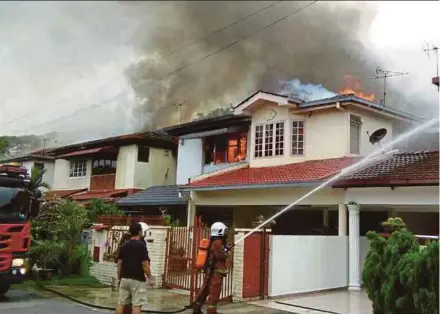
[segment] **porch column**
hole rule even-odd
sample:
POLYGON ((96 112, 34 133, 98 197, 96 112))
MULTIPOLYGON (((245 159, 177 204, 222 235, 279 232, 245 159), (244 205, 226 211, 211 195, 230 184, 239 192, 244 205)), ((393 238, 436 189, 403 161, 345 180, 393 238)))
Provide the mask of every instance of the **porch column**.
POLYGON ((360 238, 360 223, 359 218, 360 208, 358 204, 348 204, 349 218, 349 286, 348 290, 361 290, 360 277, 360 238))
POLYGON ((341 236, 347 236, 347 209, 345 204, 339 204, 338 207, 338 235, 341 236))
POLYGON ((196 212, 196 208, 193 195, 193 191, 191 191, 190 194, 189 198, 188 196, 187 213, 187 227, 190 227, 194 225, 194 221, 196 212))

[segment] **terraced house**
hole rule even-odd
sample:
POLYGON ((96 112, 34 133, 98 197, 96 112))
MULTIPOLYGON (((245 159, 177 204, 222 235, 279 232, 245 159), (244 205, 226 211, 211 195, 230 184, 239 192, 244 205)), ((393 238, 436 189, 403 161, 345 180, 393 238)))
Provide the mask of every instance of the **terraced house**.
MULTIPOLYGON (((236 106, 232 115, 199 120, 165 129, 168 134, 178 137, 177 181, 181 198, 187 201, 188 227, 199 217, 208 225, 217 220, 225 221, 234 228, 236 240, 243 235, 259 221, 269 217, 344 169, 417 124, 420 120, 412 115, 381 106, 354 95, 340 95, 326 99, 308 102, 262 91, 258 91, 236 106)), ((438 235, 438 152, 405 152, 406 142, 398 144, 403 150, 380 156, 370 162, 366 168, 316 192, 300 202, 294 209, 277 218, 270 228, 270 242, 267 247, 265 293, 272 296, 345 287, 355 290, 360 289, 363 260, 368 249, 365 233, 370 230, 381 230, 381 222, 394 214, 403 217, 411 230, 418 234, 438 235)), ((236 247, 234 254, 234 280, 242 283, 234 294, 244 298, 258 295, 258 282, 261 272, 261 243, 250 237, 236 247)))

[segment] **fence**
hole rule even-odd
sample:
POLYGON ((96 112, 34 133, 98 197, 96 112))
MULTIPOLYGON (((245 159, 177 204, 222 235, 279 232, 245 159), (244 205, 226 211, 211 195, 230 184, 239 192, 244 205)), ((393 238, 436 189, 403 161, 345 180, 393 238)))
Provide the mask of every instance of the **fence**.
MULTIPOLYGON (((197 271, 194 265, 198 247, 200 240, 204 238, 209 238, 209 228, 203 225, 200 218, 196 218, 195 222, 193 227, 173 227, 168 230, 166 256, 165 264, 164 287, 186 290, 190 292, 190 301, 192 303, 203 283, 203 273, 197 271)), ((232 301, 232 262, 228 263, 229 272, 224 281, 221 297, 221 300, 228 300, 232 301)))

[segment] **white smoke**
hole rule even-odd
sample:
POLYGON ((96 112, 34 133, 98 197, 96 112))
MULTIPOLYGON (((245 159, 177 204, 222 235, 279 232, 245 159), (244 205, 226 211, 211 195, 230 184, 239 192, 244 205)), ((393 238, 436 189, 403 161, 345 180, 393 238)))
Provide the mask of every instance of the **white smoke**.
POLYGON ((281 86, 281 93, 287 95, 291 97, 295 97, 305 101, 312 101, 332 97, 338 95, 328 90, 320 84, 316 85, 311 83, 303 83, 297 78, 294 79, 280 82, 281 86))

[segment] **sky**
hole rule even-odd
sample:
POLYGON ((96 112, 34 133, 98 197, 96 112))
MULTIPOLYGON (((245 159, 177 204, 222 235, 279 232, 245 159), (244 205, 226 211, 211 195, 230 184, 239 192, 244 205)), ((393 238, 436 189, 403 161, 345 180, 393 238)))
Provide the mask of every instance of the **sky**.
MULTIPOLYGON (((139 101, 136 97, 125 77, 124 72, 128 65, 144 57, 133 48, 130 42, 140 24, 152 15, 160 13, 161 7, 167 6, 168 2, 158 3, 152 2, 137 11, 115 2, 9 2, 1 1, 0 9, 0 134, 19 135, 32 133, 39 134, 55 131, 74 132, 79 129, 87 134, 88 130, 98 137, 138 131, 144 122, 134 111, 126 108, 135 108, 139 101)), ((409 76, 390 78, 390 84, 411 90, 412 94, 421 95, 434 105, 438 105, 438 92, 430 82, 435 73, 435 61, 423 52, 425 42, 440 45, 440 2, 404 1, 375 2, 379 9, 378 14, 364 41, 373 50, 383 57, 386 70, 409 72, 409 76)))

